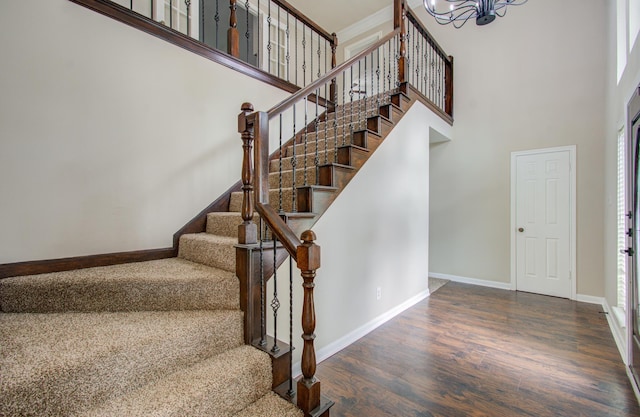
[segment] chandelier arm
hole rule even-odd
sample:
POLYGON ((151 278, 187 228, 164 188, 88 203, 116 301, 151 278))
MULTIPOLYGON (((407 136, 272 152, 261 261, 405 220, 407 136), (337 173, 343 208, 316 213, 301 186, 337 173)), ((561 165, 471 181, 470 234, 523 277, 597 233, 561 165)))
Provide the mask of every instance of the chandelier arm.
POLYGON ((427 12, 433 16, 438 24, 445 25, 453 23, 454 27, 459 28, 463 26, 469 19, 476 18, 477 24, 486 24, 495 19, 495 16, 504 17, 507 11, 507 6, 519 6, 524 4, 529 0, 443 0, 450 5, 450 10, 446 11, 436 11, 435 0, 423 0, 423 4, 427 12))

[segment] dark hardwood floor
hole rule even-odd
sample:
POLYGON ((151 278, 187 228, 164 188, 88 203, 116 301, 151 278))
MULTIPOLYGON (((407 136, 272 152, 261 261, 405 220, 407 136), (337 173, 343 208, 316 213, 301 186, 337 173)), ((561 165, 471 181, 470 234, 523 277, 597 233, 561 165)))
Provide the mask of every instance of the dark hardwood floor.
POLYGON ((317 375, 322 382, 322 392, 337 403, 331 410, 332 417, 417 416, 505 416, 566 417, 587 416, 640 416, 640 409, 604 315, 600 306, 526 293, 499 290, 450 282, 423 301, 319 365, 317 375))

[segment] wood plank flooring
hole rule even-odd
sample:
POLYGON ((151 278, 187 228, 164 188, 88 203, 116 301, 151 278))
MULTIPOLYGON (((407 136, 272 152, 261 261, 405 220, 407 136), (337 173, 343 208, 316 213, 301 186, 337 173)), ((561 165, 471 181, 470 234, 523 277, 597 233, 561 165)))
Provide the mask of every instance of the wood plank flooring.
POLYGON ((616 416, 640 416, 640 409, 604 315, 600 306, 526 293, 493 289, 450 282, 423 301, 319 365, 317 375, 321 380, 323 393, 337 403, 331 410, 332 417, 418 416, 485 416, 496 417, 533 416, 537 417, 616 416))

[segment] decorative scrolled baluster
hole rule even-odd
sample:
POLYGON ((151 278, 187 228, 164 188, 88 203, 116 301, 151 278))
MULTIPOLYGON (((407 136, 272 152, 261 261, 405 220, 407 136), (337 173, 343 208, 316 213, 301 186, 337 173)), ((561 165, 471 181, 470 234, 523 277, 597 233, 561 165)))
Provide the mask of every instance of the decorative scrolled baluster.
POLYGON ((237 7, 236 0, 230 0, 230 11, 229 28, 227 32, 227 52, 231 55, 235 57, 239 57, 239 35, 237 27, 237 18, 236 13, 237 7))
POLYGON ((187 31, 186 35, 191 36, 191 0, 184 0, 185 6, 186 6, 187 24, 187 31))
POLYGON ((215 0, 215 12, 214 16, 215 28, 215 48, 219 50, 219 24, 220 20, 219 5, 219 0, 215 0))
POLYGON ((254 212, 254 205, 252 196, 253 188, 253 172, 252 149, 254 137, 253 126, 249 119, 249 115, 255 110, 251 103, 243 103, 241 107, 242 112, 238 117, 238 130, 241 135, 243 143, 242 184, 243 197, 241 213, 243 222, 238 228, 238 240, 240 244, 253 244, 257 243, 257 225, 253 222, 254 212))
POLYGON ((250 21, 249 19, 251 14, 250 9, 250 4, 249 0, 245 0, 246 20, 246 29, 245 33, 246 43, 246 61, 250 63, 250 53, 249 49, 250 39, 250 21))
POLYGON ((302 376, 297 383, 297 405, 304 411, 306 415, 320 405, 320 381, 315 377, 316 369, 316 357, 314 345, 316 321, 314 301, 314 293, 316 271, 320 266, 320 247, 314 243, 316 236, 313 231, 307 230, 300 235, 303 242, 297 249, 297 266, 302 272, 304 294, 303 299, 302 320, 303 340, 304 342, 301 363, 302 376))

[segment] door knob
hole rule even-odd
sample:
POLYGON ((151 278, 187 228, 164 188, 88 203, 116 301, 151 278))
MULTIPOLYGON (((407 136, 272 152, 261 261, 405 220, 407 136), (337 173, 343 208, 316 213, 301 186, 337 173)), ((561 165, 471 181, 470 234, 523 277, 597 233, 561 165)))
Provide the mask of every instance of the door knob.
POLYGON ((524 228, 520 227, 519 229, 518 227, 518 231, 522 233, 523 231, 524 233, 524 228))

